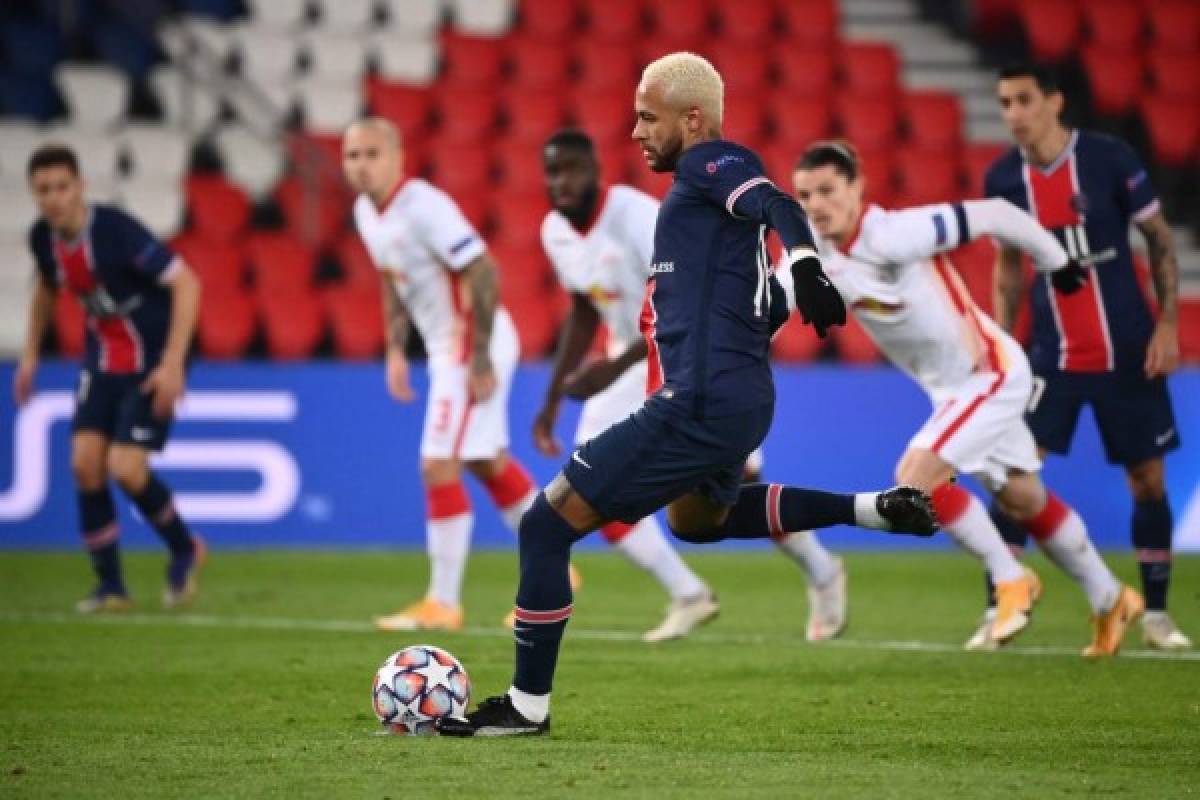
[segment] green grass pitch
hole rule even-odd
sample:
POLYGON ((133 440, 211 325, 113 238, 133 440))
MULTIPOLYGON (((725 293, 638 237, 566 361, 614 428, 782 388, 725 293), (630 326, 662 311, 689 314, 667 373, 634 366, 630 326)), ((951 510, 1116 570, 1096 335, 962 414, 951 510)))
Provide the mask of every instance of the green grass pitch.
MULTIPOLYGON (((515 562, 511 553, 474 554, 467 578, 467 633, 391 635, 371 631, 369 617, 411 600, 425 585, 423 553, 215 553, 195 607, 181 615, 158 609, 162 556, 133 553, 125 561, 139 611, 124 617, 82 620, 69 611, 88 581, 82 554, 1 554, 0 564, 0 797, 231 797, 397 798, 594 797, 1175 797, 1200 795, 1200 661, 1195 653, 1165 660, 1143 650, 1135 629, 1119 659, 1092 664, 1075 655, 1089 638, 1082 595, 1045 561, 1032 561, 1047 583, 1032 627, 1009 653, 967 654, 957 649, 975 625, 983 595, 976 565, 961 554, 850 554, 851 626, 842 642, 814 647, 804 643, 805 595, 797 568, 773 552, 689 553, 688 560, 718 589, 723 605, 722 617, 687 641, 648 647, 635 636, 658 621, 666 599, 650 580, 611 553, 587 552, 576 559, 585 577, 560 661, 550 737, 514 740, 414 739, 380 735, 368 701, 373 670, 391 650, 423 641, 444 646, 466 663, 478 698, 508 687, 513 644, 498 626, 514 594, 515 562)), ((1200 559, 1178 559, 1172 608, 1185 631, 1200 635, 1200 559)), ((1121 554, 1111 559, 1126 580, 1135 575, 1131 559, 1121 554)))

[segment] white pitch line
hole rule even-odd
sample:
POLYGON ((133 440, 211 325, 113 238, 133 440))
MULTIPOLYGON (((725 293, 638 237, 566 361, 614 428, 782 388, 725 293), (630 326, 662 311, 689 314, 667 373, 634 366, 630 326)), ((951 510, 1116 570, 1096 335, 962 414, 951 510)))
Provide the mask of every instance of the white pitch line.
MULTIPOLYGON (((0 623, 127 625, 133 626, 196 627, 202 628, 351 633, 378 633, 368 621, 192 614, 159 614, 131 613, 87 616, 57 612, 0 612, 0 623)), ((805 642, 798 636, 755 634, 724 634, 710 631, 692 634, 687 641, 709 644, 765 645, 852 649, 882 651, 972 655, 953 643, 904 640, 837 639, 817 644, 805 642)), ((1006 647, 988 654, 1080 658, 1080 648, 1053 646, 1017 646, 1006 647)), ((601 641, 640 642, 640 634, 632 631, 585 628, 572 628, 568 634, 569 638, 601 641)), ((1200 662, 1200 651, 1173 652, 1138 649, 1122 651, 1119 657, 1146 660, 1200 662)), ((488 637, 510 637, 512 632, 498 627, 467 627, 457 635, 488 637)))

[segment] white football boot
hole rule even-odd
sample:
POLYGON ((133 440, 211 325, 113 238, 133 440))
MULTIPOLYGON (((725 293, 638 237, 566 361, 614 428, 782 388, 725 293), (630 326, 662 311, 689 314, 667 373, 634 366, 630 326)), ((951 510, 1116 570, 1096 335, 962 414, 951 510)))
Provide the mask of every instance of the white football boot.
POLYGON ((719 614, 719 605, 716 595, 709 590, 694 596, 676 599, 669 605, 666 616, 659 626, 642 634, 643 642, 660 642, 684 637, 701 625, 713 620, 719 614))
POLYGON ((822 586, 815 585, 810 581, 807 590, 809 613, 806 631, 806 639, 811 642, 824 641, 838 637, 845 630, 847 623, 847 577, 842 558, 834 556, 838 566, 836 575, 822 586))
POLYGON ((994 651, 1001 645, 992 636, 992 632, 997 613, 996 608, 992 607, 986 610, 977 629, 969 639, 963 645, 964 650, 973 651, 994 651))
POLYGON ((1142 620, 1142 629, 1144 643, 1153 648, 1164 650, 1184 650, 1193 648, 1193 643, 1185 634, 1180 631, 1173 620, 1166 611, 1146 611, 1142 620))

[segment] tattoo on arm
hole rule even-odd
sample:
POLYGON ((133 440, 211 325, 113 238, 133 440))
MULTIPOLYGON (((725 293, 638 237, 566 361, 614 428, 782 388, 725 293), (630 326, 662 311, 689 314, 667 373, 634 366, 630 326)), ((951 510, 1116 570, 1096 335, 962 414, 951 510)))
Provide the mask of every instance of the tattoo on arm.
POLYGON ((1152 277, 1159 308, 1159 319, 1163 321, 1174 322, 1177 316, 1178 282, 1179 271, 1175 247, 1170 229, 1162 213, 1159 212, 1137 224, 1146 241, 1152 277))
POLYGON ((464 271, 468 280, 474 324, 472 360, 476 362, 488 360, 495 311, 498 301, 498 280, 496 267, 489 255, 485 253, 467 265, 464 271))
POLYGON ((408 334, 408 312, 389 274, 383 273, 381 277, 382 299, 384 318, 386 341, 389 350, 394 350, 402 355, 405 353, 408 334))

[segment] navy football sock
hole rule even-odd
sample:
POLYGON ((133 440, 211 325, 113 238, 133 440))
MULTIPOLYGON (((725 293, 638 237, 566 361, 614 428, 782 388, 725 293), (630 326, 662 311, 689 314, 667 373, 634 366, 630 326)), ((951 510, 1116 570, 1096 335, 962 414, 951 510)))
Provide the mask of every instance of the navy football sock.
POLYGON ((722 538, 754 539, 804 531, 840 524, 856 525, 855 496, 779 485, 780 484, 744 484, 722 529, 722 538))
POLYGON ((173 556, 189 556, 194 550, 193 539, 175 509, 170 491, 152 472, 141 494, 129 496, 150 525, 152 525, 173 556))
POLYGON ((547 501, 543 493, 539 492, 534 503, 521 519, 519 529, 520 579, 516 600, 514 635, 516 646, 516 667, 512 685, 520 691, 535 695, 544 695, 550 693, 561 641, 572 610, 572 594, 568 576, 570 548, 581 536, 547 501))
POLYGON ((1171 575, 1171 543, 1173 523, 1171 510, 1165 496, 1156 500, 1135 502, 1132 520, 1132 539, 1136 552, 1147 611, 1165 611, 1171 575))
POLYGON ((91 558, 93 569, 100 582, 100 591, 107 593, 125 593, 120 563, 119 548, 119 529, 116 519, 112 497, 108 487, 93 491, 78 491, 77 497, 80 513, 82 538, 91 558))
MULTIPOLYGON (((1001 509, 994 499, 989 506, 989 514, 994 524, 1004 540, 1016 556, 1023 553, 1027 544, 1028 532, 1022 525, 1001 509)), ((996 607, 995 587, 990 574, 984 572, 987 607, 992 608, 996 607)))

